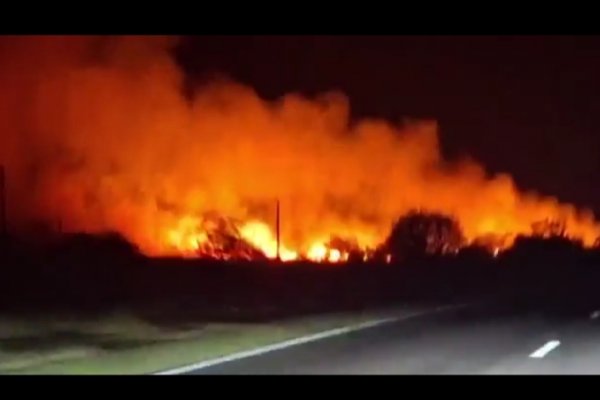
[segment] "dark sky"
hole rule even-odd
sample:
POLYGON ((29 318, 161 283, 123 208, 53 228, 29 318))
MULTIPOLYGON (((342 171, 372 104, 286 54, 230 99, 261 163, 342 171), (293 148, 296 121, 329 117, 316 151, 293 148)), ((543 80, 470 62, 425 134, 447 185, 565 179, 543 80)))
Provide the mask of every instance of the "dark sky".
POLYGON ((252 86, 265 98, 274 98, 291 91, 313 94, 334 89, 341 90, 350 98, 353 116, 376 116, 398 121, 403 117, 427 117, 439 120, 444 153, 449 156, 467 154, 483 163, 490 172, 510 172, 520 187, 558 196, 561 200, 592 207, 600 215, 600 188, 596 184, 600 169, 600 138, 597 133, 600 128, 600 36, 393 36, 206 36, 185 39, 178 50, 179 59, 194 81, 200 81, 218 72, 252 86))

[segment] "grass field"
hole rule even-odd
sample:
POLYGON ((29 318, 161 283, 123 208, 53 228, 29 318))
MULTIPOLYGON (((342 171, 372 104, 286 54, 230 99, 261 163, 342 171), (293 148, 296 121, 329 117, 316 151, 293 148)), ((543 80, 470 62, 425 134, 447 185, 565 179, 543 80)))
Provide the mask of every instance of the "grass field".
POLYGON ((397 314, 397 309, 373 312, 344 313, 278 320, 264 323, 188 323, 184 326, 167 328, 149 323, 126 313, 85 320, 80 318, 60 316, 29 318, 0 318, 0 374, 147 374, 236 352, 304 335, 397 314))

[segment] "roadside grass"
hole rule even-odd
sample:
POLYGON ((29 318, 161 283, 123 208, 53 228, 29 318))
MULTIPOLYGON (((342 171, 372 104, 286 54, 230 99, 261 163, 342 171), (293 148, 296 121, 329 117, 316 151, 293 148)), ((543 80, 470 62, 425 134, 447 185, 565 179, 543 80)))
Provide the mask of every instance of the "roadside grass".
POLYGON ((398 314, 398 310, 380 311, 341 313, 284 319, 261 323, 240 323, 188 322, 183 325, 168 326, 153 324, 125 312, 117 313, 100 318, 86 319, 64 316, 47 316, 43 318, 0 318, 0 374, 146 374, 160 371, 274 343, 300 336, 398 314))

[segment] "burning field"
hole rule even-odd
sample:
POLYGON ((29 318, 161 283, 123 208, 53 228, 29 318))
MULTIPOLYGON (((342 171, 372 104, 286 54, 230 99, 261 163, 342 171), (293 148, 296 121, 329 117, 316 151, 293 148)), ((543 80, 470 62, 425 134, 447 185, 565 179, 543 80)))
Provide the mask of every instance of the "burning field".
POLYGON ((471 160, 447 161, 441 155, 435 121, 391 121, 351 118, 350 100, 341 93, 331 92, 310 98, 292 93, 274 101, 262 100, 252 88, 230 81, 214 81, 200 86, 190 94, 184 90, 184 76, 170 52, 177 41, 171 38, 5 37, 0 40, 0 162, 6 167, 8 215, 11 229, 25 231, 37 221, 64 232, 119 232, 148 255, 170 255, 255 258, 307 259, 336 262, 345 260, 357 250, 365 257, 385 242, 395 221, 413 209, 452 216, 460 226, 465 244, 480 242, 498 250, 510 246, 516 236, 534 234, 541 221, 557 221, 567 234, 591 247, 600 235, 600 226, 590 212, 552 198, 519 191, 509 175, 488 176, 482 166, 471 160))

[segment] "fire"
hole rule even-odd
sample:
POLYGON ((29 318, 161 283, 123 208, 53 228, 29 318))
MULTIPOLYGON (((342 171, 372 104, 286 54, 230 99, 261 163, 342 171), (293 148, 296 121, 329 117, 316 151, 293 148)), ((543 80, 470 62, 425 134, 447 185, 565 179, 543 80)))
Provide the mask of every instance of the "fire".
POLYGON ((54 225, 59 221, 63 231, 103 232, 118 231, 149 255, 178 254, 190 257, 204 255, 226 258, 234 253, 243 258, 277 258, 273 198, 281 201, 280 257, 284 261, 303 259, 335 263, 349 260, 355 247, 366 254, 385 242, 393 221, 413 208, 450 215, 458 221, 469 244, 482 240, 498 251, 510 246, 517 235, 533 235, 535 223, 545 220, 561 221, 565 234, 592 246, 600 234, 600 226, 592 213, 550 197, 520 192, 509 175, 489 176, 482 166, 473 161, 448 162, 440 152, 437 124, 432 121, 412 121, 402 124, 376 119, 351 120, 350 100, 337 91, 310 98, 291 93, 273 101, 264 100, 251 88, 231 82, 211 82, 184 96, 184 74, 172 55, 173 40, 162 38, 47 38, 27 37, 0 39, 0 50, 4 56, 0 62, 0 163, 6 165, 10 223, 24 228, 31 221, 42 220, 54 225), (215 226, 205 223, 204 214, 215 213, 221 221, 215 226), (347 238, 353 245, 334 244, 332 238, 347 238))
POLYGON ((306 255, 307 259, 317 262, 321 262, 336 263, 343 262, 348 260, 348 253, 340 251, 341 250, 335 248, 331 248, 322 243, 318 242, 312 245, 309 249, 306 255))
POLYGON ((310 247, 310 248, 307 255, 309 259, 319 262, 325 261, 327 257, 328 251, 328 250, 323 244, 319 243, 317 243, 310 247))
POLYGON ((166 239, 171 246, 179 253, 184 256, 195 256, 200 247, 201 244, 205 243, 208 239, 206 232, 196 230, 196 228, 199 222, 196 218, 186 217, 180 220, 178 225, 176 228, 168 230, 166 239))
POLYGON ((328 259, 329 261, 334 263, 338 262, 343 261, 343 256, 341 252, 337 249, 332 249, 329 251, 329 255, 328 259))
MULTIPOLYGON (((260 250, 269 258, 274 259, 277 257, 277 242, 268 226, 260 221, 251 221, 244 224, 241 229, 241 234, 243 238, 260 250)), ((282 261, 292 261, 298 259, 298 253, 285 247, 280 245, 279 256, 282 261)))
MULTIPOLYGON (((176 227, 167 231, 164 244, 176 255, 182 255, 186 257, 195 257, 203 255, 203 248, 210 240, 208 232, 204 230, 204 223, 200 218, 185 217, 179 220, 176 227)), ((242 224, 239 230, 239 239, 248 243, 258 250, 268 258, 277 259, 277 241, 268 225, 260 221, 249 221, 242 224)), ((348 261, 348 253, 335 248, 331 248, 322 243, 318 242, 312 245, 302 257, 312 261, 335 263, 348 261)), ((279 257, 281 261, 294 261, 300 258, 299 252, 290 249, 283 244, 280 244, 279 257)))

